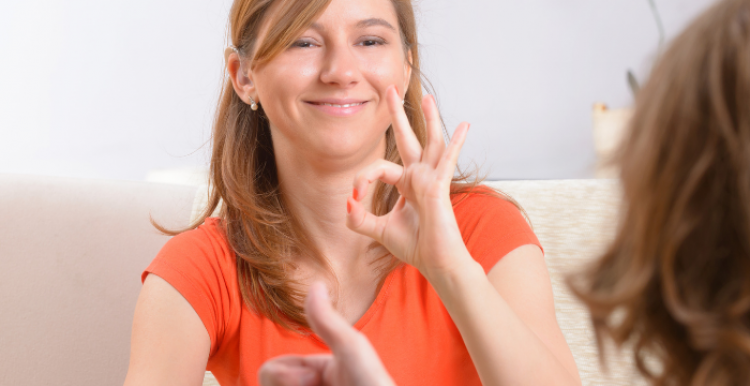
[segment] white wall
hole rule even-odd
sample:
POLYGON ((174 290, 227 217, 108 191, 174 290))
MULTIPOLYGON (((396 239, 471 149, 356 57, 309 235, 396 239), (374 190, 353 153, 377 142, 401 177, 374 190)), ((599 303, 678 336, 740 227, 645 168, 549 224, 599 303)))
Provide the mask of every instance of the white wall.
MULTIPOLYGON (((41 0, 35 1, 12 0, 0 2, 0 172, 141 180, 152 169, 206 165, 209 147, 201 147, 208 138, 222 71, 226 18, 231 0, 41 0)), ((442 110, 450 130, 463 119, 473 124, 462 158, 463 165, 476 160, 493 179, 520 178, 578 178, 591 176, 594 159, 591 137, 590 111, 594 102, 604 102, 615 108, 632 103, 624 75, 629 67, 645 78, 657 47, 657 31, 646 0, 418 0, 425 72, 435 85, 442 110)), ((689 20, 715 0, 657 0, 669 37, 674 36, 689 20)))

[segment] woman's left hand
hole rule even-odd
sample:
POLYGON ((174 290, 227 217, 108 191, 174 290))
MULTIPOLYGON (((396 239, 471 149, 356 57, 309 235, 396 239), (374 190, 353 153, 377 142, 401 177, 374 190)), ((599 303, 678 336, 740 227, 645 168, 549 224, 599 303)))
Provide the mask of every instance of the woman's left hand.
POLYGON ((450 187, 461 148, 465 140, 469 126, 466 122, 459 124, 447 148, 443 139, 441 122, 435 101, 432 96, 426 96, 422 103, 427 125, 427 143, 423 150, 411 127, 395 87, 391 86, 387 91, 387 104, 392 117, 392 126, 403 166, 383 160, 373 163, 360 172, 354 180, 354 192, 347 202, 347 224, 350 229, 374 239, 384 246, 399 259, 417 268, 427 278, 463 265, 471 258, 466 249, 455 218, 451 202, 450 187), (369 212, 360 201, 370 185, 378 180, 394 186, 400 192, 400 197, 393 209, 388 214, 378 217, 369 212))

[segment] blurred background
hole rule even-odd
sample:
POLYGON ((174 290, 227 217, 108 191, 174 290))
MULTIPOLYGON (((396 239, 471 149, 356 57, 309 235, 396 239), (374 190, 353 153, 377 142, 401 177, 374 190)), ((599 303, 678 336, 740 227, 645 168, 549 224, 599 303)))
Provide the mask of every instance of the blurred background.
MULTIPOLYGON (((231 0, 41 0, 35 1, 7 0, 0 4, 0 172, 91 178, 142 180, 166 170, 190 170, 207 166, 211 123, 223 75, 223 51, 226 46, 226 21, 231 0)), ((490 179, 560 179, 593 177, 596 160, 593 139, 592 111, 595 103, 603 103, 612 108, 626 108, 633 103, 625 72, 631 70, 643 83, 658 53, 660 33, 648 0, 417 0, 424 71, 434 85, 449 132, 462 120, 473 124, 460 161, 466 167, 475 162, 490 179)), ((714 0, 655 0, 667 41, 714 0)))

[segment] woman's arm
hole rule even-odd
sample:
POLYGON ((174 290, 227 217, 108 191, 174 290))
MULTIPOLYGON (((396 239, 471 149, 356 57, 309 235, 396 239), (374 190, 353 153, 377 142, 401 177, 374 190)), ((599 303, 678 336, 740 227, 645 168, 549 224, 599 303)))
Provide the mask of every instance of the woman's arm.
POLYGON ((473 261, 451 272, 442 272, 428 279, 436 290, 462 335, 465 343, 484 385, 581 385, 575 362, 556 321, 551 286, 541 250, 535 244, 517 248, 501 259, 486 276, 480 264, 473 261))
POLYGON ((131 341, 131 354, 128 372, 125 381, 125 386, 188 385, 201 386, 203 381, 211 344, 209 335, 197 313, 183 296, 171 285, 159 276, 149 274, 144 283, 136 306, 131 341))

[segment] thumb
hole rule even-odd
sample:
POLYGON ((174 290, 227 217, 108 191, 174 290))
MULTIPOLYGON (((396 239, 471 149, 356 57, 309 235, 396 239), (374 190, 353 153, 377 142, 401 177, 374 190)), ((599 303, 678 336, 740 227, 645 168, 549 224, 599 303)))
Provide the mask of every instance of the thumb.
POLYGON ((339 314, 333 308, 325 284, 317 282, 310 286, 308 295, 305 304, 306 317, 312 329, 329 347, 334 354, 345 352, 350 345, 358 339, 359 333, 339 314))
POLYGON ((383 229, 384 217, 378 217, 368 211, 364 206, 364 205, 352 197, 347 198, 347 212, 346 223, 348 228, 360 234, 371 238, 381 243, 383 229))

